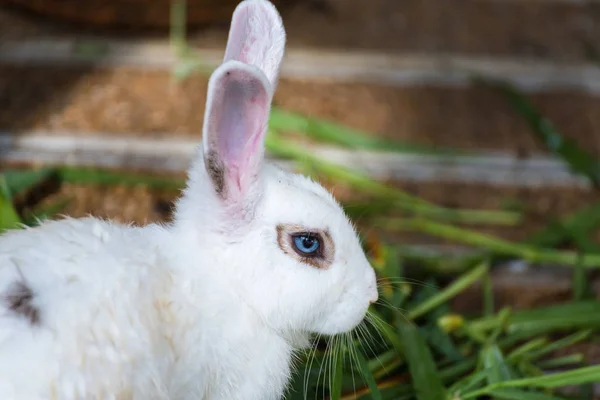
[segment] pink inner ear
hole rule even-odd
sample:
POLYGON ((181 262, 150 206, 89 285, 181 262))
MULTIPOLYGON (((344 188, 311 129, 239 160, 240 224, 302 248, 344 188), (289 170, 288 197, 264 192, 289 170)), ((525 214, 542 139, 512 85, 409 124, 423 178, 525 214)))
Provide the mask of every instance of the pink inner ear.
POLYGON ((206 132, 210 137, 209 143, 213 145, 225 167, 225 183, 227 199, 235 202, 245 195, 255 180, 260 168, 264 153, 263 144, 270 106, 270 97, 267 89, 259 77, 255 76, 252 72, 244 70, 230 70, 222 75, 214 85, 212 102, 206 132))

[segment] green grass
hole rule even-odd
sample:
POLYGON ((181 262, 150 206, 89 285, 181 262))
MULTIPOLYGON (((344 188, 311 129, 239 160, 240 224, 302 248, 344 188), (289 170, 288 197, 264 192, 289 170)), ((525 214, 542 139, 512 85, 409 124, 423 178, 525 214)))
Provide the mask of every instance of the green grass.
POLYGON ((517 114, 521 116, 528 124, 534 137, 551 152, 564 160, 573 173, 583 176, 597 189, 600 185, 600 162, 582 148, 574 141, 568 138, 554 126, 554 124, 540 112, 524 94, 508 83, 482 79, 477 79, 477 81, 486 84, 500 93, 517 114))

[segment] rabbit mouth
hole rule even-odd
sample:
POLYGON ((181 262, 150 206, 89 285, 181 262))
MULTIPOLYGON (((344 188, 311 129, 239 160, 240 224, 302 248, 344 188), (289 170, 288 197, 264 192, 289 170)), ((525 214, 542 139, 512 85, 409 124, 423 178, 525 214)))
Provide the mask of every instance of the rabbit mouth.
POLYGON ((369 301, 361 302, 354 300, 353 304, 346 305, 344 308, 337 310, 325 320, 325 322, 320 328, 317 333, 332 336, 346 333, 351 331, 361 324, 367 315, 369 305, 369 301))

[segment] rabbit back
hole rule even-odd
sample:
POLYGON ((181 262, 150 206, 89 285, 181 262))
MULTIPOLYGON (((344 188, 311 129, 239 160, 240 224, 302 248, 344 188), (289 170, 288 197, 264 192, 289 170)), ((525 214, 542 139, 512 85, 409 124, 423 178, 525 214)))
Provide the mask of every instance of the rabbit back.
MULTIPOLYGON (((131 398, 136 387, 161 386, 155 378, 164 374, 156 360, 163 342, 167 353, 168 342, 161 335, 161 294, 165 292, 170 280, 161 264, 158 251, 154 251, 148 231, 154 229, 122 226, 92 218, 52 221, 36 228, 9 232, 0 237, 0 399, 81 398, 131 398)), ((160 388, 154 387, 146 398, 157 398, 160 388)))

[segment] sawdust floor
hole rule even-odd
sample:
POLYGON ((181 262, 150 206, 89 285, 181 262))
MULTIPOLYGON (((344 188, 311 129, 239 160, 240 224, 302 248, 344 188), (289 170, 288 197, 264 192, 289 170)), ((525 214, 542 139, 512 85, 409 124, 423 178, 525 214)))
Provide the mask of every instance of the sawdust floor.
MULTIPOLYGON (((46 129, 55 132, 67 131, 79 135, 102 133, 142 135, 148 137, 171 135, 200 138, 207 80, 198 75, 178 84, 173 81, 169 73, 129 68, 103 69, 0 66, 0 131, 16 132, 34 129, 46 129)), ((544 150, 521 117, 517 116, 499 94, 487 88, 473 87, 467 89, 424 87, 389 87, 365 84, 339 83, 282 79, 273 102, 283 109, 330 120, 383 137, 423 145, 467 149, 504 150, 522 157, 544 150)), ((531 100, 565 135, 593 154, 600 155, 600 97, 574 92, 553 92, 533 95, 531 100)))

